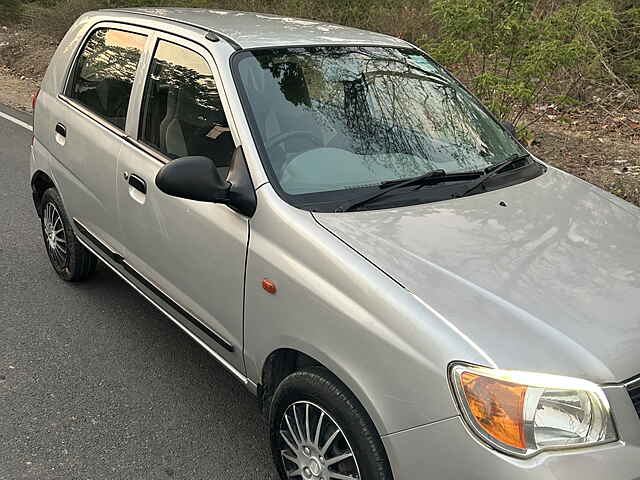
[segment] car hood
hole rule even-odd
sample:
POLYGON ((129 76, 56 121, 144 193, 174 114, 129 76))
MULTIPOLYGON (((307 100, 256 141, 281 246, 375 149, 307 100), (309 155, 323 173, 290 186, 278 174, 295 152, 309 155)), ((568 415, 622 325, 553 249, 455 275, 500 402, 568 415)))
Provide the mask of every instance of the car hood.
MULTIPOLYGON (((620 382, 640 373, 640 209, 559 170, 550 167, 546 173, 525 183, 482 194, 442 202, 384 210, 343 213, 313 213, 317 221, 415 295, 427 307, 424 312, 436 313, 479 351, 487 362, 501 367, 583 377, 598 382, 620 382)), ((469 360, 452 354, 451 360, 469 360)))

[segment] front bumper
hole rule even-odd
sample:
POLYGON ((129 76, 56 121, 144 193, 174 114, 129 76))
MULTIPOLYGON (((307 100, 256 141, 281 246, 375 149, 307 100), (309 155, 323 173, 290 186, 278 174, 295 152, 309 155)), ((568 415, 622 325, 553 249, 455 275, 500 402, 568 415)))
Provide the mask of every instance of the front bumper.
POLYGON ((462 479, 511 480, 519 478, 530 480, 596 480, 608 479, 615 480, 640 480, 640 421, 626 389, 622 385, 604 388, 613 410, 620 439, 618 442, 596 447, 542 453, 530 459, 517 459, 495 451, 479 440, 469 431, 461 417, 454 417, 424 426, 385 436, 383 440, 391 461, 395 480, 455 480, 462 479))

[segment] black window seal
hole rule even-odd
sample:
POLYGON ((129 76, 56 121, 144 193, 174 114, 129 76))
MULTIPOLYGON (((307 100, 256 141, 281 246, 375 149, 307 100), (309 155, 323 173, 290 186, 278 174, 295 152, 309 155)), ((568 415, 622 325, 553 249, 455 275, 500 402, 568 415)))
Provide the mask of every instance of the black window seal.
POLYGON ((60 93, 57 98, 62 102, 75 109, 81 113, 120 138, 125 140, 127 137, 125 131, 95 112, 76 100, 67 96, 67 95, 60 93))
POLYGON ((118 137, 139 150, 145 153, 163 165, 171 161, 171 158, 165 156, 160 152, 136 140, 129 136, 122 130, 104 119, 73 99, 69 98, 62 94, 58 94, 58 99, 65 104, 74 109, 118 137))
POLYGON ((158 150, 142 141, 142 137, 145 124, 144 118, 147 108, 149 100, 147 93, 149 86, 149 80, 154 59, 161 40, 160 38, 156 38, 152 50, 147 68, 144 74, 142 94, 142 98, 140 104, 140 110, 138 113, 138 125, 137 132, 135 132, 136 138, 135 140, 141 144, 149 147, 161 154, 158 150))

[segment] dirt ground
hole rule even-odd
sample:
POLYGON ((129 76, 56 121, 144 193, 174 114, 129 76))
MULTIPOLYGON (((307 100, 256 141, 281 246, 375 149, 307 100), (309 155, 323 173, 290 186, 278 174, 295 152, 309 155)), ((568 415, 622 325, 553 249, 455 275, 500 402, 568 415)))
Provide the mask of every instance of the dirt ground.
POLYGON ((562 113, 556 112, 546 114, 535 124, 530 127, 534 134, 533 142, 529 147, 532 152, 547 162, 615 194, 628 201, 640 206, 640 109, 623 108, 613 112, 602 105, 588 109, 562 113))
POLYGON ((31 111, 31 97, 37 88, 56 46, 55 42, 22 29, 10 29, 6 26, 0 26, 0 103, 18 109, 26 111, 31 111))
POLYGON ((31 95, 38 89, 38 83, 34 81, 14 75, 5 67, 0 65, 0 104, 7 105, 13 108, 27 111, 31 111, 31 95))
MULTIPOLYGON (((638 105, 639 92, 630 92, 622 98, 604 100, 593 96, 586 106, 567 108, 551 104, 539 105, 529 115, 527 121, 537 120, 528 127, 529 131, 525 140, 531 151, 545 161, 601 187, 640 206, 640 109, 638 105)), ((31 96, 36 89, 57 44, 52 39, 21 28, 0 26, 0 103, 25 111, 31 111, 31 96)))

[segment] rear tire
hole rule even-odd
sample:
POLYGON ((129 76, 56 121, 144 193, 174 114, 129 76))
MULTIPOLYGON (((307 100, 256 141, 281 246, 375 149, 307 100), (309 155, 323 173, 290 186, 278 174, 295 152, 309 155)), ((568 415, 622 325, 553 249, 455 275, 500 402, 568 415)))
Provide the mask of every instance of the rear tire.
POLYGON ((276 389, 269 411, 269 419, 272 455, 281 478, 300 480, 344 480, 352 479, 377 480, 393 480, 392 474, 382 441, 373 423, 360 403, 344 384, 323 367, 311 367, 293 373, 286 377, 276 389))
POLYGON ((52 266, 57 274, 65 281, 76 282, 87 279, 95 272, 98 259, 79 242, 73 231, 71 223, 62 203, 60 196, 55 188, 49 188, 44 193, 41 200, 39 211, 41 215, 41 227, 46 250, 52 266))

